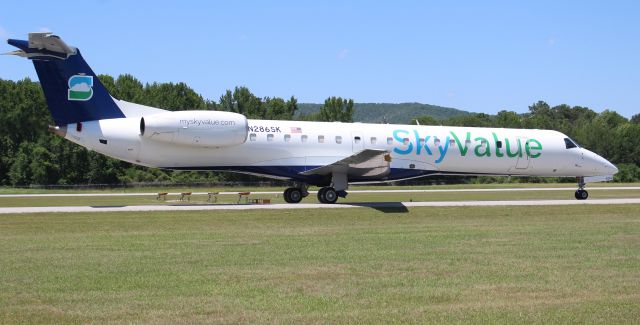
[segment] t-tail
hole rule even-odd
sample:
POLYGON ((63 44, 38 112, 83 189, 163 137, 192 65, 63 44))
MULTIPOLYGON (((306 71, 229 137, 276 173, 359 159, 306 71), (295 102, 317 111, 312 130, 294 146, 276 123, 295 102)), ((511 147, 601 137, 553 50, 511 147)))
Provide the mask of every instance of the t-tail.
POLYGON ((68 45, 57 36, 50 33, 30 33, 28 41, 23 40, 9 39, 7 43, 20 49, 7 54, 17 55, 32 60, 42 87, 49 109, 56 124, 62 126, 74 123, 97 120, 119 118, 125 117, 124 113, 83 58, 79 49, 68 45))

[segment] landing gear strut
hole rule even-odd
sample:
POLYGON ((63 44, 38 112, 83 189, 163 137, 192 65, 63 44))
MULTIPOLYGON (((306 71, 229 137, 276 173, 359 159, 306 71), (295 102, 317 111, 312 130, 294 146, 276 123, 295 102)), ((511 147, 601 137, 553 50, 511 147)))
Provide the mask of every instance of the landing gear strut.
POLYGON ((319 202, 327 204, 332 204, 336 202, 339 197, 345 198, 348 194, 346 190, 348 186, 347 177, 347 173, 332 172, 331 186, 323 187, 319 190, 317 195, 319 202))
POLYGON ((307 190, 308 187, 309 186, 303 183, 294 183, 294 187, 287 188, 284 192, 283 196, 286 203, 298 203, 305 197, 309 194, 307 190))
POLYGON ((586 200, 588 197, 588 193, 585 189, 584 191, 585 184, 586 185, 584 181, 584 177, 578 177, 578 190, 576 190, 575 194, 575 198, 578 200, 586 200))

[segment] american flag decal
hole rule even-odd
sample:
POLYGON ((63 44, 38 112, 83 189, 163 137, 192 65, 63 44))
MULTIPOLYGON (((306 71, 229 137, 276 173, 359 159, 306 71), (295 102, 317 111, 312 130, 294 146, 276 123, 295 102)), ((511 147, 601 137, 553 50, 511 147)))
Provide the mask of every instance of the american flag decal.
POLYGON ((291 127, 291 133, 302 133, 302 131, 300 127, 291 127))

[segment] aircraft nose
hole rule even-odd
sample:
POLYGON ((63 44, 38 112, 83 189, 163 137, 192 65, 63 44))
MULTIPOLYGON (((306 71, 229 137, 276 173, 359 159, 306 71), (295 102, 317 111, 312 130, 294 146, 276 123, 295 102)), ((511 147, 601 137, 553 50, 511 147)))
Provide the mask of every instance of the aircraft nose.
POLYGON ((618 172, 618 168, 606 159, 596 154, 593 154, 595 162, 595 171, 600 175, 612 175, 617 173, 618 172))
POLYGON ((597 162, 599 168, 596 168, 601 175, 612 175, 617 173, 618 172, 618 168, 610 162, 604 158, 598 155, 596 155, 598 161, 597 162))
POLYGON ((606 167, 608 170, 609 174, 613 175, 614 174, 618 173, 618 171, 619 171, 617 167, 608 161, 606 161, 607 165, 606 167))

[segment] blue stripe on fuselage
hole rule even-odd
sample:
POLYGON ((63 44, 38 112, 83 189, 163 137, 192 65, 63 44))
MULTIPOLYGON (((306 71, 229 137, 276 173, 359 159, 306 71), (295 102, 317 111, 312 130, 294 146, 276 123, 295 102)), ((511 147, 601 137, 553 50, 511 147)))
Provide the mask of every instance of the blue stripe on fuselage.
MULTIPOLYGON (((223 171, 261 175, 266 177, 287 178, 313 185, 327 185, 330 181, 330 175, 301 175, 301 173, 321 166, 198 166, 196 167, 164 167, 164 169, 183 170, 223 171)), ((349 182, 386 181, 399 180, 430 175, 436 173, 435 171, 410 169, 391 168, 390 174, 383 178, 349 178, 349 182)))

